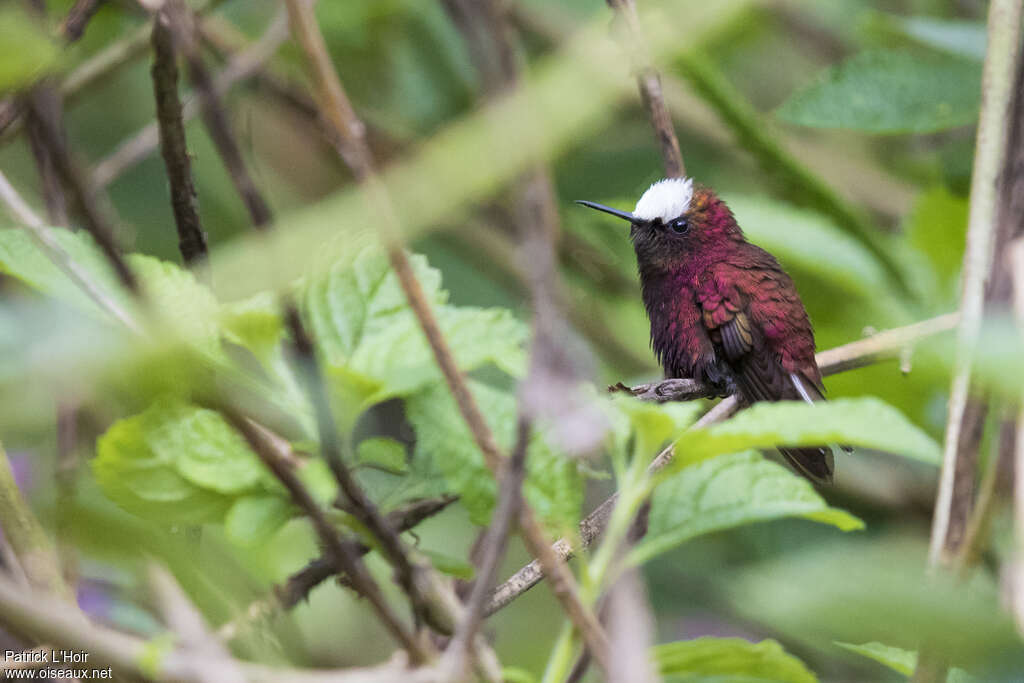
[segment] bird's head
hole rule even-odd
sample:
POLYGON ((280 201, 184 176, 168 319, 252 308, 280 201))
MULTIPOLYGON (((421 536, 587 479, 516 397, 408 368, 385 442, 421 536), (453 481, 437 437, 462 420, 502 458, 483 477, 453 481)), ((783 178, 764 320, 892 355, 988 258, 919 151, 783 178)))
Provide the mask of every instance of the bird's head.
POLYGON ((644 192, 632 213, 618 210, 588 201, 578 201, 584 205, 630 221, 631 227, 630 237, 633 243, 641 270, 674 271, 696 259, 710 259, 729 250, 734 242, 743 241, 743 235, 727 206, 710 188, 696 187, 690 178, 675 178, 657 181, 644 192))

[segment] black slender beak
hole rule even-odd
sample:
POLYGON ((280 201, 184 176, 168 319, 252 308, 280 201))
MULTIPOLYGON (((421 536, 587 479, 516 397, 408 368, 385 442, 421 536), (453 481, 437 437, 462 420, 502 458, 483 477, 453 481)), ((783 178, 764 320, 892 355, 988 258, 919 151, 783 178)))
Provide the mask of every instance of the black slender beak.
POLYGON ((583 200, 577 200, 575 203, 600 211, 604 212, 631 222, 632 223, 638 221, 631 213, 618 210, 604 205, 589 201, 583 200))

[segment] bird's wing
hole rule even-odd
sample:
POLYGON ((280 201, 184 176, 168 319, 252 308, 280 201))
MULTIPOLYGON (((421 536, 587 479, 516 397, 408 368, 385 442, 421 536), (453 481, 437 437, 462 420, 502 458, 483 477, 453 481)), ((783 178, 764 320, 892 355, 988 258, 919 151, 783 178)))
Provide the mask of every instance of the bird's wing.
MULTIPOLYGON (((787 325, 786 315, 790 315, 793 302, 776 301, 779 320, 766 316, 764 303, 743 292, 756 292, 770 300, 775 296, 790 296, 789 291, 774 292, 778 284, 772 277, 762 278, 763 273, 734 268, 717 270, 698 291, 697 298, 702 310, 702 321, 713 343, 731 368, 741 392, 748 402, 787 400, 804 400, 808 402, 824 400, 816 365, 806 368, 788 368, 782 357, 769 342, 767 325, 787 325), (745 280, 751 287, 737 286, 745 280)), ((780 452, 797 471, 815 482, 830 482, 834 468, 832 450, 826 446, 805 448, 779 448, 780 452)), ((803 315, 801 306, 798 315, 803 315)))
POLYGON ((771 401, 789 398, 800 399, 789 375, 774 352, 766 348, 764 331, 752 314, 750 297, 737 285, 737 277, 749 277, 749 272, 720 268, 709 276, 697 291, 697 299, 702 311, 702 321, 718 351, 729 365, 742 392, 748 401, 771 401))

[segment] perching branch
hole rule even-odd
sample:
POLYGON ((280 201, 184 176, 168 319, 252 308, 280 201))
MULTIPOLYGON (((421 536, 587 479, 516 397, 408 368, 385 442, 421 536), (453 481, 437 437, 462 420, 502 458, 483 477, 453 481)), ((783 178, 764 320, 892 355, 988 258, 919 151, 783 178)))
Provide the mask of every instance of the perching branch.
MULTIPOLYGON (((925 338, 954 328, 959 320, 959 314, 947 314, 942 316, 891 330, 817 354, 817 362, 824 375, 835 374, 883 360, 899 357, 900 353, 910 345, 925 338)), ((487 608, 487 614, 492 614, 509 604, 544 578, 544 571, 535 559, 516 573, 496 589, 487 608)), ((612 495, 587 516, 579 525, 580 538, 583 548, 589 547, 602 533, 614 508, 618 496, 612 495)), ((733 396, 722 400, 693 426, 697 428, 709 426, 727 418, 739 408, 739 401, 733 396)), ((571 558, 576 551, 567 539, 559 539, 551 548, 563 561, 571 558)), ((659 471, 672 460, 673 450, 670 445, 652 461, 648 471, 659 471)))
POLYGON ((206 236, 201 224, 182 114, 182 108, 178 93, 178 72, 172 31, 169 26, 169 19, 165 11, 160 11, 154 18, 152 36, 154 59, 151 69, 161 150, 170 187, 171 202, 179 239, 179 248, 186 266, 206 259, 207 253, 206 236))
POLYGON ((635 0, 607 0, 608 5, 615 10, 620 21, 624 23, 642 102, 648 114, 662 157, 667 178, 686 176, 685 166, 670 113, 665 101, 660 75, 652 64, 650 56, 645 48, 646 43, 640 23, 635 0))

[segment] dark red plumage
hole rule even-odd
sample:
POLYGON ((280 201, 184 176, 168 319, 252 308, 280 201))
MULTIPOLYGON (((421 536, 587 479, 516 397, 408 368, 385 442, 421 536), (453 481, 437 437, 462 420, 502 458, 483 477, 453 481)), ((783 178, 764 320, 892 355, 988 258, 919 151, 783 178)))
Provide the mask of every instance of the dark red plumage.
MULTIPOLYGON (((786 400, 823 400, 823 384, 816 361, 813 331, 806 312, 793 283, 772 255, 747 241, 726 204, 709 188, 694 188, 689 180, 668 180, 654 185, 642 198, 633 214, 618 214, 632 220, 631 236, 638 260, 643 300, 650 320, 652 345, 667 377, 694 378, 717 386, 724 395, 738 392, 747 402, 786 400)), ((831 448, 779 449, 799 471, 814 480, 830 481, 833 470, 831 448)))

